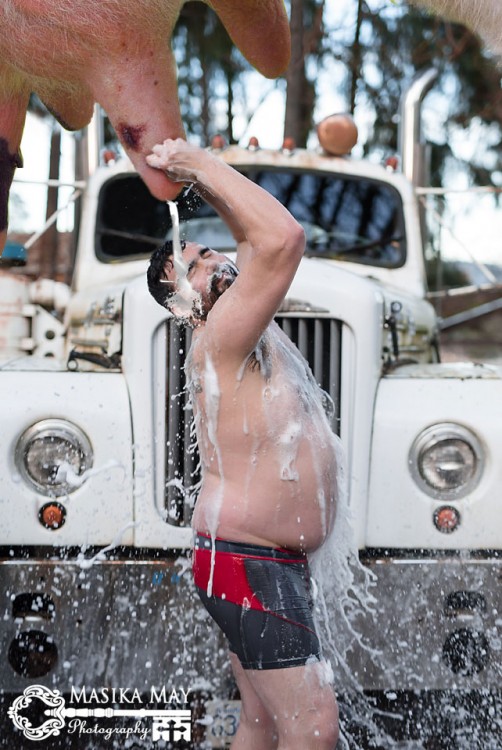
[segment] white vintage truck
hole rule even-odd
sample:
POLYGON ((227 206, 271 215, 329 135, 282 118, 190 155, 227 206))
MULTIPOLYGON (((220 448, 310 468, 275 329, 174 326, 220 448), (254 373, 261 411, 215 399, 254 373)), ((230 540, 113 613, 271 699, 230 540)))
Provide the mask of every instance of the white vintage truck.
MULTIPOLYGON (((235 730, 234 691, 221 642, 193 595, 186 554, 191 542, 190 518, 198 472, 182 366, 190 339, 148 295, 145 273, 150 252, 172 232, 168 206, 152 198, 127 160, 117 160, 92 171, 81 199, 77 258, 72 288, 46 280, 33 283, 0 269, 1 306, 0 373, 2 439, 0 454, 0 636, 2 707, 34 683, 74 698, 106 687, 165 697, 182 688, 190 693, 193 725, 190 747, 225 747, 235 730)), ((437 319, 426 297, 421 213, 412 174, 416 167, 418 105, 431 80, 419 82, 405 101, 403 127, 403 163, 412 179, 392 169, 315 150, 225 147, 219 156, 278 197, 305 227, 308 249, 277 320, 307 358, 316 377, 335 403, 334 429, 340 434, 348 454, 350 499, 360 560, 375 573, 376 619, 360 621, 367 643, 381 654, 376 661, 356 646, 347 655, 353 676, 381 712, 376 718, 398 747, 501 748, 500 706, 502 671, 502 501, 502 377, 495 367, 439 364, 437 319)), ((188 190, 178 201, 188 238, 231 252, 231 238, 210 208, 188 190)), ((97 747, 76 730, 63 747, 97 747)), ((19 738, 4 710, 2 730, 19 738)), ((340 675, 336 686, 340 694, 351 689, 340 675)))

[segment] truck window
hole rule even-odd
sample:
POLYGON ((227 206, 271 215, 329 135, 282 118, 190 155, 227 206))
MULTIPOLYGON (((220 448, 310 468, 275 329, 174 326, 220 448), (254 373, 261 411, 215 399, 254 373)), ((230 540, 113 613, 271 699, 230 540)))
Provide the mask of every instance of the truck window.
MULTIPOLYGON (((240 171, 274 195, 304 227, 307 240, 306 255, 393 268, 403 265, 406 251, 403 213, 400 195, 390 185, 376 180, 323 172, 294 171, 282 169, 241 167, 240 171)), ((153 198, 137 175, 120 175, 106 182, 101 189, 96 226, 96 253, 102 261, 127 261, 147 256, 160 244, 171 237, 171 220, 166 204, 153 198)), ((186 239, 199 242, 224 252, 235 248, 231 235, 212 209, 192 191, 186 189, 177 200, 181 221, 191 219, 182 229, 186 239)))

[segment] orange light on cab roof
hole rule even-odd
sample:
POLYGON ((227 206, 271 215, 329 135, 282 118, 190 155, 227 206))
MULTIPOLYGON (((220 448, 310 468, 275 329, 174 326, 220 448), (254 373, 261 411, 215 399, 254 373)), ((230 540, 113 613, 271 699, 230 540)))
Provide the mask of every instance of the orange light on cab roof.
POLYGON ((113 150, 107 149, 103 151, 102 156, 103 160, 105 164, 114 164, 117 158, 117 154, 113 150))
POLYGON ((331 115, 323 119, 317 126, 317 133, 320 145, 326 153, 332 156, 344 156, 349 154, 357 142, 358 136, 358 130, 352 117, 348 114, 343 113, 331 115))
POLYGON ((399 165, 399 161, 398 157, 394 155, 389 157, 385 160, 385 168, 389 171, 396 171, 399 165))
POLYGON ((211 148, 214 149, 220 150, 225 148, 226 144, 225 140, 221 134, 218 134, 214 135, 211 141, 211 148))
POLYGON ((441 533, 449 534, 456 530, 460 524, 461 517, 459 511, 455 508, 451 506, 443 506, 435 510, 433 518, 434 524, 441 533))
POLYGON ((296 143, 293 137, 285 137, 282 146, 282 150, 288 152, 293 152, 296 147, 296 143))

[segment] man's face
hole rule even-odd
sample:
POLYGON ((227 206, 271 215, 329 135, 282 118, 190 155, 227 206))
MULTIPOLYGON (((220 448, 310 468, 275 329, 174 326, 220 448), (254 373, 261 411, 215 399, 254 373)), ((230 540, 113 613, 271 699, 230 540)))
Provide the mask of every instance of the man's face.
MULTIPOLYGON (((238 270, 234 263, 226 256, 200 244, 188 242, 183 251, 183 258, 187 266, 187 272, 186 277, 193 290, 200 295, 201 305, 200 317, 205 318, 216 301, 235 280, 238 274, 238 270)), ((179 280, 171 257, 167 260, 165 268, 166 279, 175 283, 179 280)))

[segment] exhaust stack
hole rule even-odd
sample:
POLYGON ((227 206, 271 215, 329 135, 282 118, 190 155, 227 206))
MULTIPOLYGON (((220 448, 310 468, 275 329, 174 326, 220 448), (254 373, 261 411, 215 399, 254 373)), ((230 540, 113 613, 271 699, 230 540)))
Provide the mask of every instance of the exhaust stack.
POLYGON ((432 67, 415 77, 407 91, 403 94, 400 104, 400 116, 398 136, 398 142, 403 174, 411 181, 414 186, 422 186, 427 182, 425 151, 425 145, 422 139, 421 124, 421 107, 423 100, 438 76, 438 71, 432 67))
POLYGON ((101 155, 104 147, 104 114, 100 106, 97 103, 94 108, 94 113, 91 121, 88 126, 77 134, 76 145, 76 174, 75 176, 77 180, 87 180, 94 172, 99 167, 101 155))

